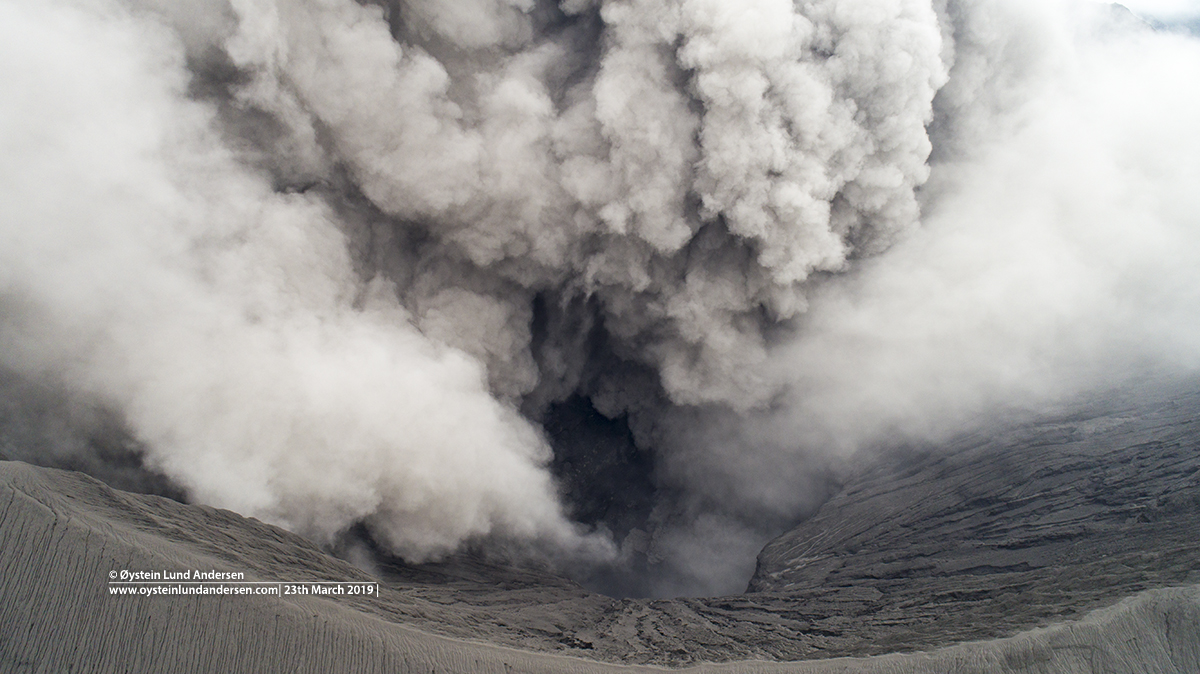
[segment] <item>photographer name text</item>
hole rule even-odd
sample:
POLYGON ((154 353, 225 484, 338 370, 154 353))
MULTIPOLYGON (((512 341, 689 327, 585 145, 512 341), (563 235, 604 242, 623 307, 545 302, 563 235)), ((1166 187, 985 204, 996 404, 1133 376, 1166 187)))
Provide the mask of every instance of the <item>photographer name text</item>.
POLYGON ((229 572, 224 571, 195 569, 154 571, 150 570, 123 570, 109 574, 111 579, 128 582, 151 581, 198 581, 202 580, 217 581, 245 580, 245 573, 239 571, 229 572))
POLYGON ((339 597, 379 596, 379 583, 375 581, 341 581, 322 579, 295 581, 263 580, 248 580, 244 572, 194 568, 174 570, 165 569, 153 570, 121 569, 108 571, 108 594, 116 596, 235 595, 254 595, 339 597))

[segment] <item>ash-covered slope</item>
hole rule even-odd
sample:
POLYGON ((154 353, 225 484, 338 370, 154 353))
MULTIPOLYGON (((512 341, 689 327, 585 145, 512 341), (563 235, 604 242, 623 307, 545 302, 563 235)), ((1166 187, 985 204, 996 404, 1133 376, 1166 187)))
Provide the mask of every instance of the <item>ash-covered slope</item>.
POLYGON ((975 434, 946 446, 897 453, 866 469, 812 518, 767 545, 749 590, 785 595, 804 607, 822 607, 835 631, 861 640, 861 651, 876 652, 996 636, 1043 623, 1076 617, 1105 601, 1148 588, 1200 581, 1200 393, 1178 386, 1169 391, 1139 392, 1092 401, 1067 415, 999 433, 975 434))
POLYGON ((380 597, 127 597, 108 594, 109 571, 207 569, 245 572, 248 581, 369 580, 370 576, 292 534, 233 513, 116 491, 84 475, 0 461, 0 625, 0 671, 611 671, 641 664, 691 665, 698 671, 1056 672, 1061 671, 1200 671, 1200 547, 1194 534, 1200 505, 1200 395, 1187 388, 1130 402, 1115 397, 1092 403, 1071 416, 892 457, 869 466, 815 516, 764 549, 749 593, 732 597, 668 600, 613 600, 543 571, 502 569, 465 556, 437 565, 380 564, 383 585, 380 597), (1106 606, 1083 621, 1027 632, 1017 637, 949 646, 962 641, 992 639, 1067 620, 1106 606), (930 653, 850 660, 821 659, 937 649, 930 653))
MULTIPOLYGON (((474 640, 456 639, 416 629, 406 623, 431 621, 423 609, 442 606, 442 615, 473 622, 470 609, 449 586, 417 599, 410 588, 384 587, 379 598, 255 597, 116 597, 106 591, 108 573, 117 568, 243 570, 251 580, 354 579, 366 577, 293 535, 224 511, 180 505, 161 498, 120 494, 83 475, 0 462, 0 556, 0 672, 210 672, 214 671, 365 672, 642 672, 662 670, 590 660, 534 650, 499 647, 504 625, 474 621, 474 640)), ((788 663, 753 661, 694 665, 688 672, 876 672, 1137 672, 1194 672, 1200 665, 1200 587, 1150 591, 1078 622, 1002 640, 961 645, 931 653, 788 663)), ((539 607, 547 624, 582 619, 563 607, 579 595, 554 584, 544 589, 543 599, 559 597, 539 607)), ((767 640, 775 634, 772 623, 751 621, 745 626, 767 640)), ((532 607, 509 614, 510 620, 526 619, 532 607)), ((687 652, 694 644, 680 639, 674 647, 687 652)), ((491 585, 489 577, 475 578, 480 587, 491 585)), ((671 601, 646 607, 653 613, 671 601)), ((519 604, 531 598, 514 593, 519 604)))

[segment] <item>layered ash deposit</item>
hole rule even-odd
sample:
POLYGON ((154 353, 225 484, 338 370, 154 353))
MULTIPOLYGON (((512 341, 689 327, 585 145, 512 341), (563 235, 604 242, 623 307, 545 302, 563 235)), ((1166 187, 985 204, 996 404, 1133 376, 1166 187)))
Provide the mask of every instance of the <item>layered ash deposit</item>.
POLYGON ((986 438, 971 434, 942 445, 911 448, 865 465, 815 515, 765 546, 749 589, 742 594, 694 599, 615 599, 591 592, 545 568, 500 564, 476 554, 416 565, 382 554, 358 557, 360 569, 285 530, 225 511, 111 489, 86 475, 0 462, 0 623, 13 627, 0 636, 0 671, 168 671, 559 672, 648 672, 663 664, 691 672, 962 672, 1194 672, 1200 665, 1200 544, 1194 535, 1200 515, 1200 390, 1193 383, 1164 392, 1103 396, 1065 415, 1012 425, 986 438), (379 596, 114 596, 108 579, 117 569, 203 569, 269 582, 376 581, 379 596))

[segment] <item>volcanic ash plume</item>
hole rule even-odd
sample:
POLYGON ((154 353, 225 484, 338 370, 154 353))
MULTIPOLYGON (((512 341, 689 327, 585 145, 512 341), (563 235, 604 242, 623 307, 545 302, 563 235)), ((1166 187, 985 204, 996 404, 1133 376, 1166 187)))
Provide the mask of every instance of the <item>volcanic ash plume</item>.
POLYGON ((473 541, 518 542, 566 559, 594 559, 651 578, 632 592, 737 591, 760 544, 821 500, 830 488, 829 458, 888 440, 938 437, 990 408, 1044 405, 1105 381, 1200 363, 1197 96, 1200 50, 1192 37, 1155 31, 1128 11, 1105 6, 990 0, 598 0, 205 0, 3 0, 0 4, 0 195, 0 362, 11 375, 118 414, 149 469, 163 473, 194 499, 281 523, 327 543, 361 522, 379 543, 412 561, 438 557, 473 541))

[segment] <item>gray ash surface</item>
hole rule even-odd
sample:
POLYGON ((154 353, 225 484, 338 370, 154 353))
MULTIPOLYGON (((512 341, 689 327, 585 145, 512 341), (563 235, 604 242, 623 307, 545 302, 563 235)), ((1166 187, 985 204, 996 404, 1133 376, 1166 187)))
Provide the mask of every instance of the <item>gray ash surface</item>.
MULTIPOLYGON (((960 642, 995 638, 1070 619, 1147 589, 1200 583, 1200 542, 1195 535, 1200 497, 1200 394, 1185 389, 1136 404, 1109 399, 1069 416, 1045 420, 997 434, 967 436, 945 446, 892 453, 868 465, 813 517, 766 546, 748 593, 726 597, 656 600, 608 598, 545 570, 501 566, 466 553, 437 564, 411 565, 385 560, 375 570, 384 583, 381 597, 339 601, 339 609, 431 635, 604 662, 671 665, 748 660, 802 660, 934 649, 960 642)), ((27 587, 71 583, 90 600, 65 620, 98 621, 123 604, 100 594, 107 569, 203 564, 244 571, 255 579, 367 579, 372 576, 332 556, 300 537, 229 512, 120 492, 84 476, 4 462, 5 624, 32 624, 29 632, 11 634, 0 649, 1 661, 37 635, 36 607, 42 599, 27 587)))

